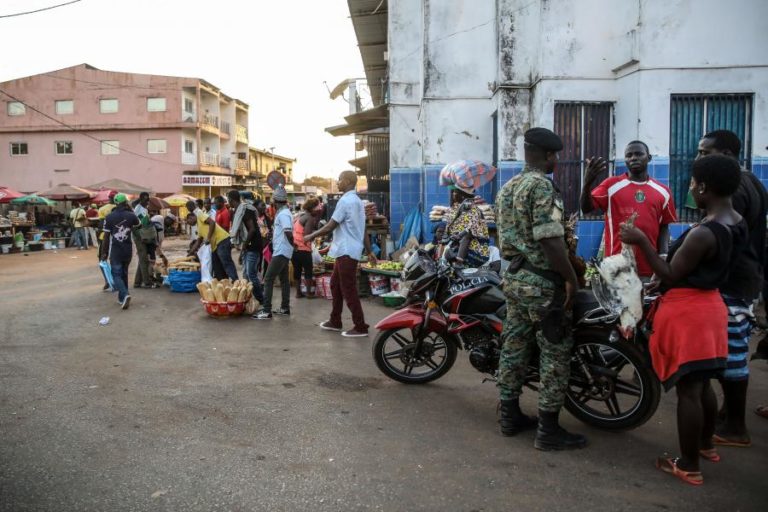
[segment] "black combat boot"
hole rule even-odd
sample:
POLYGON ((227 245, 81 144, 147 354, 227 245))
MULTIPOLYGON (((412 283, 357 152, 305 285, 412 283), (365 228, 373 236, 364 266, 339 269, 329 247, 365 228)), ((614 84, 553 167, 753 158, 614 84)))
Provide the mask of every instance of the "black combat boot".
POLYGON ((550 412, 539 410, 539 422, 534 445, 536 449, 546 451, 574 449, 586 447, 587 441, 583 435, 569 433, 558 424, 559 412, 550 412))
POLYGON ((499 407, 500 417, 499 422, 502 435, 507 436, 513 436, 523 431, 536 429, 537 423, 537 419, 523 414, 520 408, 519 399, 512 399, 510 400, 501 400, 499 407))

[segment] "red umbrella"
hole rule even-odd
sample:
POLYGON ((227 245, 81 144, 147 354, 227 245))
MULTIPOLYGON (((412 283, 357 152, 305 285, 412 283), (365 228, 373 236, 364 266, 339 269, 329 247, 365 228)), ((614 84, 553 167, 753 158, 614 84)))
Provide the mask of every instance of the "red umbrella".
POLYGON ((117 192, 116 190, 108 189, 103 189, 98 191, 97 191, 96 195, 91 199, 92 202, 98 204, 103 204, 108 203, 110 199, 109 196, 112 194, 116 194, 117 192))
POLYGON ((51 199, 68 201, 79 200, 86 200, 92 198, 97 194, 94 191, 79 187, 67 184, 60 184, 48 190, 37 192, 37 195, 51 199))
POLYGON ((0 185, 0 203, 7 203, 14 199, 21 197, 25 195, 13 189, 6 187, 0 185))

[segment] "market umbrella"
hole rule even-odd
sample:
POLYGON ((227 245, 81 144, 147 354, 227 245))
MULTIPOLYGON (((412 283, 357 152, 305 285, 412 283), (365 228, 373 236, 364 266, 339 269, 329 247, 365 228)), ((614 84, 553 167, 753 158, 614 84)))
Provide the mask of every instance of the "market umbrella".
POLYGON ((107 189, 116 190, 124 194, 137 195, 143 192, 152 192, 151 188, 144 187, 140 185, 123 180, 115 178, 96 183, 88 186, 87 188, 95 190, 107 189))
POLYGON ((35 194, 31 194, 33 195, 28 195, 19 197, 11 200, 9 204, 18 205, 32 205, 49 206, 53 206, 57 204, 56 201, 39 196, 35 194))
POLYGON ((19 197, 23 197, 24 194, 13 189, 6 187, 0 187, 0 203, 8 203, 12 200, 19 197))
POLYGON ((195 201, 196 199, 195 197, 182 193, 178 193, 164 198, 166 203, 173 207, 180 207, 185 206, 188 201, 195 201))
POLYGON ((440 171, 440 186, 447 186, 453 185, 463 189, 478 189, 492 180, 496 173, 496 168, 492 166, 476 160, 461 160, 447 165, 440 171))
MULTIPOLYGON (((148 210, 159 210, 169 208, 172 206, 162 198, 156 197, 149 197, 149 203, 147 207, 148 210)), ((139 198, 131 202, 132 207, 135 207, 139 202, 139 198)))
POLYGON ((59 184, 57 186, 47 190, 37 192, 36 194, 49 199, 69 201, 84 200, 90 199, 96 195, 94 191, 79 187, 67 184, 59 184))

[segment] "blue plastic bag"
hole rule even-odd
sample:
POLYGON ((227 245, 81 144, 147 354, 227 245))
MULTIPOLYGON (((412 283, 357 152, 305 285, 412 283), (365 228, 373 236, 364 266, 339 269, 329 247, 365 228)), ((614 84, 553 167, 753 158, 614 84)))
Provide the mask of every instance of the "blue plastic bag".
POLYGON ((188 293, 197 291, 196 285, 201 281, 201 273, 198 271, 182 271, 175 269, 171 269, 168 276, 171 291, 173 292, 188 293))
POLYGON ((110 291, 114 291, 114 282, 111 270, 111 266, 108 261, 104 260, 99 261, 99 266, 108 284, 110 291))

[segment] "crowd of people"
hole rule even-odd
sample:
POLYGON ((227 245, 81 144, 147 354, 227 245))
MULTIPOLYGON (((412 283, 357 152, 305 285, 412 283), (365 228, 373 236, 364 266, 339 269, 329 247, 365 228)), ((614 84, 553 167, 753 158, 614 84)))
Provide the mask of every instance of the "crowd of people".
MULTIPOLYGON (((708 133, 700 140, 690 183, 690 196, 704 216, 669 246, 669 224, 676 221, 676 210, 669 188, 649 176, 650 151, 643 141, 631 141, 625 148, 626 173, 597 180, 607 167, 605 160, 596 157, 588 161, 580 205, 584 213, 599 209, 605 212, 605 256, 621 253, 623 243, 633 247, 639 276, 647 284, 645 293, 660 294, 649 313, 651 328, 649 351, 653 368, 666 390, 676 389, 680 457, 658 457, 655 467, 695 486, 704 483, 699 460, 720 461, 720 446, 749 447, 751 443, 745 420, 748 379, 748 344, 754 320, 752 311, 759 294, 763 292, 768 194, 759 179, 739 166, 740 141, 733 132, 720 130, 708 133), (724 393, 720 410, 711 382, 718 379, 724 393)), ((554 171, 562 142, 558 135, 544 128, 534 128, 525 133, 525 166, 522 172, 504 185, 496 199, 501 254, 511 263, 503 281, 507 304, 499 377, 501 434, 511 436, 528 429, 537 429, 534 446, 545 451, 585 447, 586 437, 566 431, 557 423, 569 376, 571 337, 570 307, 579 284, 564 241, 563 204, 556 186, 547 176, 554 171), (539 349, 541 381, 537 420, 522 413, 519 402, 525 370, 534 349, 539 349)), ((755 411, 765 417, 765 407, 755 411)))
MULTIPOLYGON (((619 254, 625 245, 633 247, 637 272, 649 294, 659 294, 647 317, 652 327, 648 350, 654 370, 666 390, 676 389, 680 457, 658 457, 657 468, 695 486, 704 482, 699 460, 720 461, 720 446, 747 447, 752 444, 745 420, 749 372, 747 361, 755 302, 764 290, 768 194, 759 179, 739 166, 740 140, 732 132, 720 130, 706 134, 700 141, 690 183, 690 198, 703 216, 671 244, 669 226, 678 219, 671 189, 649 175, 650 151, 644 141, 629 141, 624 150, 626 173, 602 178, 609 165, 603 158, 588 159, 580 202, 582 212, 604 211, 604 256, 619 254), (711 380, 722 386, 723 402, 719 408, 711 380)), ((500 430, 505 437, 536 428, 534 447, 545 451, 581 448, 588 444, 583 435, 566 431, 558 422, 569 377, 572 344, 571 305, 580 283, 567 243, 563 204, 556 186, 548 176, 554 171, 563 141, 549 129, 535 128, 525 133, 525 168, 504 185, 496 199, 498 249, 492 246, 482 212, 473 204, 474 190, 453 186, 446 221, 437 225, 436 244, 446 235, 462 234, 456 262, 471 267, 499 265, 502 257, 509 263, 502 282, 507 304, 498 379, 500 398, 500 430), (528 364, 533 353, 538 353, 541 381, 536 418, 523 413, 519 401, 528 364)), ((253 195, 233 190, 212 200, 189 201, 187 222, 193 235, 188 254, 210 250, 213 278, 239 279, 233 250, 238 250, 243 276, 253 284, 253 298, 261 305, 252 318, 263 321, 292 314, 289 263, 293 264, 297 300, 314 294, 313 240, 333 235, 329 255, 336 259, 330 285, 333 299, 330 315, 319 327, 350 337, 366 337, 369 329, 357 291, 357 267, 364 254, 374 266, 377 261, 365 232, 365 209, 356 191, 356 173, 346 171, 339 176, 341 196, 328 223, 322 223, 323 203, 311 196, 294 215, 283 187, 275 189, 270 206, 253 195), (352 315, 353 328, 343 330, 341 314, 345 302, 352 315), (281 305, 273 307, 275 280, 281 281, 281 305)), ((95 214, 103 222, 99 257, 110 262, 112 280, 123 310, 130 305, 127 270, 135 243, 139 262, 133 287, 155 287, 149 264, 162 254, 162 219, 149 209, 149 194, 143 194, 132 208, 124 194, 118 194, 95 214)), ((73 223, 89 217, 88 210, 73 210, 73 223)))

